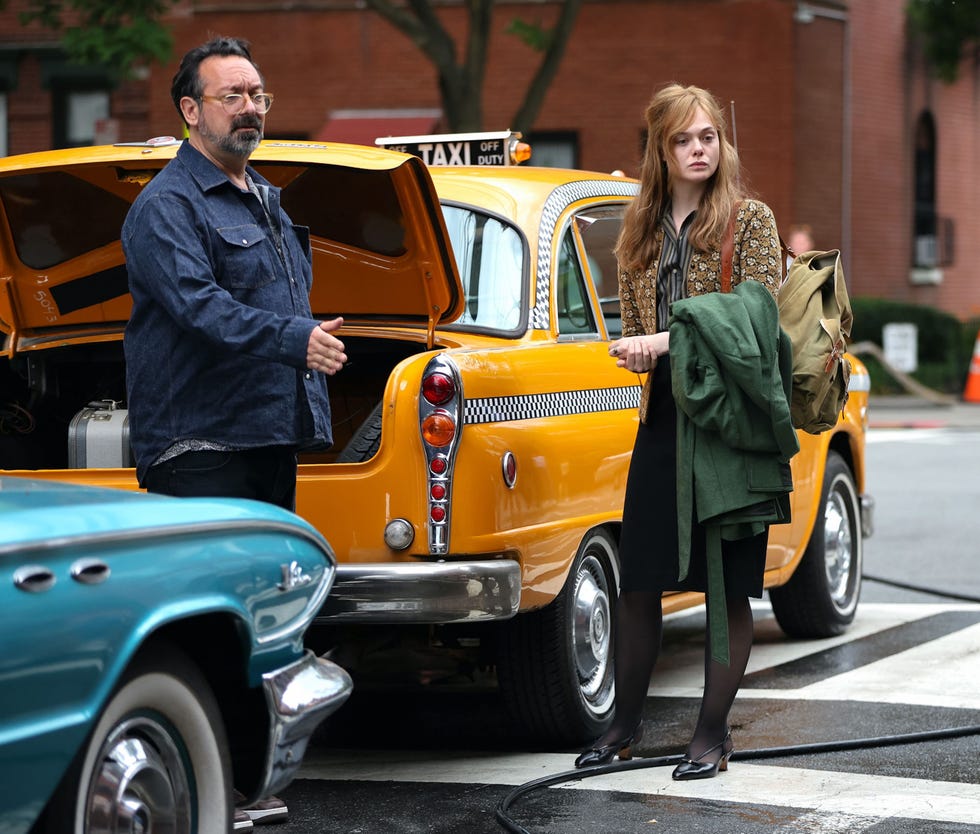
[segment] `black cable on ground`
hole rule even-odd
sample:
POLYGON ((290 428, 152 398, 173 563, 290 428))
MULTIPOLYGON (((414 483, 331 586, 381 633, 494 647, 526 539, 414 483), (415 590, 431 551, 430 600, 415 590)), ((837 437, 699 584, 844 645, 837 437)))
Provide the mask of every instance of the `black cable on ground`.
MULTIPOLYGON (((732 761, 760 759, 874 748, 892 745, 917 743, 980 734, 980 724, 939 730, 859 739, 811 743, 789 746, 753 749, 734 752, 731 757, 732 761)), ((676 765, 683 760, 682 754, 644 759, 636 759, 594 767, 565 771, 531 781, 516 787, 499 803, 495 813, 498 823, 513 834, 531 834, 528 830, 516 822, 508 813, 510 807, 516 800, 537 789, 611 773, 651 767, 676 765)))
POLYGON ((887 585, 898 588, 932 595, 940 597, 980 604, 980 597, 960 594, 950 592, 916 585, 908 584, 871 575, 865 573, 861 576, 865 580, 887 585))
MULTIPOLYGON (((732 760, 761 759, 875 748, 892 745, 907 744, 971 735, 980 735, 980 724, 940 730, 861 739, 813 743, 790 746, 739 751, 733 752, 732 760)), ((684 759, 681 755, 644 759, 637 759, 589 768, 565 771, 535 780, 516 787, 501 801, 495 812, 497 821, 507 830, 515 834, 531 834, 509 816, 508 810, 517 799, 537 789, 614 772, 650 767, 675 765, 684 759)), ((863 574, 862 579, 899 588, 967 602, 980 603, 980 598, 927 588, 863 574)))

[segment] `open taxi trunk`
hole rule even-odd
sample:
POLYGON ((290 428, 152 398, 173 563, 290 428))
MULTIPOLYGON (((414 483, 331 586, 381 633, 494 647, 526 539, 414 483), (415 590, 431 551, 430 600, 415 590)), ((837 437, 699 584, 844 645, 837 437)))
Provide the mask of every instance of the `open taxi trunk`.
MULTIPOLYGON (((125 439, 125 371, 121 341, 131 306, 119 233, 126 213, 143 186, 176 154, 177 141, 44 152, 0 160, 0 469, 50 469, 102 465, 97 458, 73 455, 74 435, 85 424, 110 432, 113 448, 125 439)), ((344 316, 347 327, 368 334, 388 328, 388 338, 367 337, 358 347, 358 361, 330 381, 335 427, 335 451, 339 451, 381 397, 390 369, 409 354, 432 347, 434 328, 460 317, 463 295, 444 222, 426 167, 414 156, 366 147, 295 142, 263 142, 250 164, 283 191, 282 204, 295 222, 311 227, 314 279, 311 305, 316 317, 344 316), (411 339, 391 340, 391 326, 412 327, 411 339)), ((104 466, 130 465, 124 441, 118 462, 106 457, 104 466)))

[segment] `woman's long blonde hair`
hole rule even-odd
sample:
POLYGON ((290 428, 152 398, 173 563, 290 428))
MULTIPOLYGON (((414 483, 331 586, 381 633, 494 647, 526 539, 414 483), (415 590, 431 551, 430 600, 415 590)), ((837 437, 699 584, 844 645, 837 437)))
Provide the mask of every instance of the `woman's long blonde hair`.
POLYGON ((615 251, 621 266, 628 268, 646 268, 656 257, 657 227, 670 199, 670 170, 675 161, 671 148, 672 139, 689 125, 697 109, 701 108, 718 131, 719 161, 717 170, 708 182, 689 233, 689 240, 694 248, 703 252, 719 248, 734 207, 744 196, 737 151, 727 138, 726 125, 722 109, 711 92, 694 86, 684 87, 674 82, 656 93, 646 108, 647 142, 640 170, 640 192, 626 210, 623 225, 615 251))

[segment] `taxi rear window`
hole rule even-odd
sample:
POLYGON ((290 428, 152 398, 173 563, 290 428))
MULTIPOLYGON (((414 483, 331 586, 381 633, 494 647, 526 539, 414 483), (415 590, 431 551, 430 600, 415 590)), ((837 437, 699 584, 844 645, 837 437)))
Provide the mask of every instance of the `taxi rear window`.
POLYGON ((67 173, 53 172, 16 175, 0 179, 0 198, 18 258, 30 269, 46 269, 116 241, 130 204, 127 200, 67 173))
POLYGON ((513 226, 496 217, 464 207, 443 204, 442 208, 466 299, 464 313, 455 324, 487 329, 513 331, 520 327, 525 306, 524 297, 525 248, 523 238, 513 226))

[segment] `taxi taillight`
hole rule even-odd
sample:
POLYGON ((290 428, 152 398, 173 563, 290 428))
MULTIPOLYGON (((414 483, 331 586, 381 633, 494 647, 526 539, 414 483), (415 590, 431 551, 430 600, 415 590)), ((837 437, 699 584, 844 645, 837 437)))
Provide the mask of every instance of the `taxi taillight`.
POLYGON ((419 406, 419 430, 422 446, 426 459, 426 482, 428 543, 430 555, 445 555, 449 548, 453 473, 462 415, 462 394, 458 371, 454 363, 441 353, 430 360, 423 373, 420 387, 419 406))
POLYGON ((456 385, 451 377, 442 373, 431 373, 423 379, 422 388, 422 395, 428 402, 434 405, 441 405, 449 401, 456 394, 456 385))
POLYGON ((455 436, 456 425, 451 415, 444 412, 437 411, 424 418, 421 425, 422 437, 427 444, 438 448, 442 448, 450 444, 455 436))

